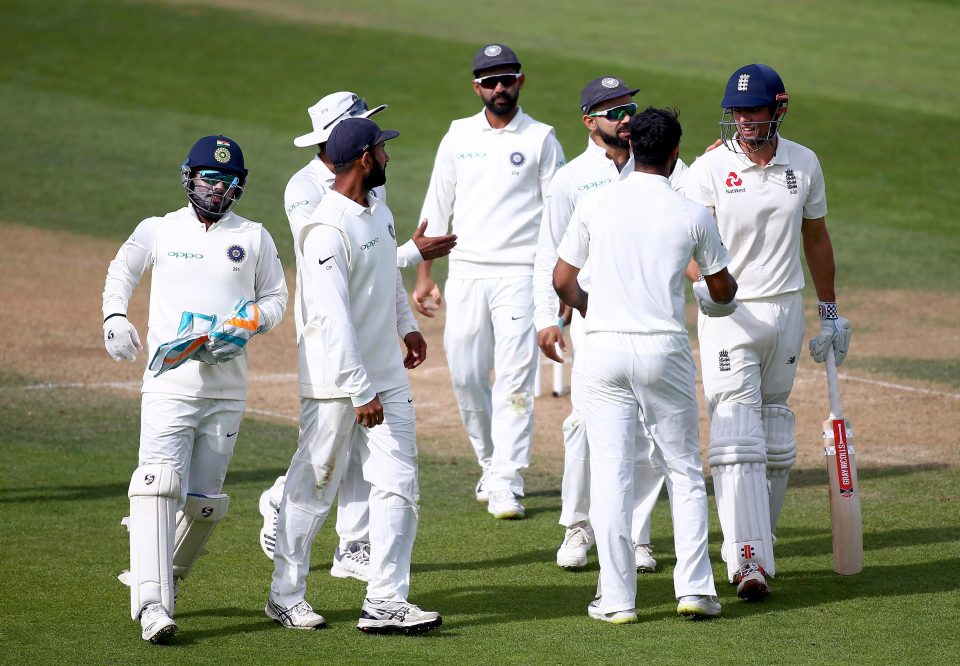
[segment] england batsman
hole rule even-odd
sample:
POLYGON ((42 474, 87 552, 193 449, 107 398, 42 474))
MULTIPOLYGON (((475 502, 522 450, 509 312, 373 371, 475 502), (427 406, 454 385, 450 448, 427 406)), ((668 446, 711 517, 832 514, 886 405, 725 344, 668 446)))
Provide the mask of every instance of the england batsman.
POLYGON ((247 342, 251 336, 268 331, 281 321, 287 301, 287 290, 275 243, 264 227, 231 211, 243 193, 247 172, 240 146, 225 136, 206 136, 195 142, 181 168, 181 180, 189 204, 164 216, 143 219, 109 265, 103 294, 104 338, 106 350, 116 360, 135 360, 142 346, 137 331, 126 315, 130 297, 147 269, 152 269, 147 346, 149 352, 178 337, 182 321, 196 314, 217 319, 202 350, 204 361, 192 359, 159 375, 148 369, 143 378, 139 462, 129 485, 130 570, 125 577, 130 587, 131 617, 141 622, 143 640, 163 644, 179 631, 173 617, 179 580, 191 570, 217 522, 225 515, 229 498, 221 490, 238 435, 247 392, 247 342))
POLYGON ((709 316, 728 310, 713 302, 701 281, 693 285, 701 311, 698 326, 703 382, 711 424, 708 458, 713 477, 717 507, 724 538, 722 550, 730 582, 737 584, 737 596, 749 601, 761 599, 770 593, 768 578, 776 574, 773 548, 775 528, 784 502, 790 469, 795 461, 794 414, 788 405, 804 335, 803 298, 804 277, 800 259, 801 244, 819 301, 820 331, 810 342, 810 351, 817 362, 824 362, 829 346, 835 350, 837 364, 841 364, 850 343, 850 323, 838 313, 834 288, 835 262, 825 218, 827 210, 824 178, 816 155, 809 149, 779 135, 787 111, 788 97, 781 76, 768 65, 751 64, 738 68, 728 80, 722 101, 721 146, 697 159, 688 171, 685 194, 713 211, 721 235, 731 254, 730 271, 739 284, 737 311, 722 319, 709 316))

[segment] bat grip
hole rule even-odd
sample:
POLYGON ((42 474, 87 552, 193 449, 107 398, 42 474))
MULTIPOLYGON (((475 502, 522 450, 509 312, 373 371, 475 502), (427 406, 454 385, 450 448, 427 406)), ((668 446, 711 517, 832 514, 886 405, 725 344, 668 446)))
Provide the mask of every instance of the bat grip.
POLYGON ((827 349, 826 364, 826 370, 831 419, 843 419, 836 362, 832 345, 827 349))

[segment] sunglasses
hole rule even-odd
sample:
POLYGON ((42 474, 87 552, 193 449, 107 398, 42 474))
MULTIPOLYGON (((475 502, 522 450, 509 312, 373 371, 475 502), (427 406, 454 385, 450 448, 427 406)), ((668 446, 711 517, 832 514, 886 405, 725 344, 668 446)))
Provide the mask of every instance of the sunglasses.
POLYGON ((352 104, 349 108, 342 112, 321 128, 325 130, 329 128, 336 123, 342 118, 347 117, 356 117, 369 110, 365 99, 354 95, 352 104))
POLYGON ((629 103, 624 105, 613 107, 605 110, 587 114, 588 116, 597 118, 602 117, 612 121, 621 121, 626 116, 631 116, 635 115, 638 107, 636 103, 629 103))
POLYGON ((492 90, 496 88, 498 84, 507 89, 517 83, 522 74, 518 73, 512 73, 492 75, 482 77, 473 79, 478 84, 485 89, 492 90))
POLYGON ((228 188, 239 184, 239 179, 236 174, 215 170, 198 170, 194 176, 200 179, 209 186, 213 187, 220 183, 224 183, 228 188))

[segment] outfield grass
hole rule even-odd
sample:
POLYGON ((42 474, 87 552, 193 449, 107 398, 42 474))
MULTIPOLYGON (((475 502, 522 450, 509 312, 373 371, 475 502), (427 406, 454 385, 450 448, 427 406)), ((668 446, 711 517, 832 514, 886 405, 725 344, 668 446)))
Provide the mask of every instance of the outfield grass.
POLYGON ((225 489, 232 497, 229 519, 222 523, 184 589, 176 614, 183 630, 171 646, 158 648, 141 642, 138 625, 129 620, 127 590, 114 578, 127 561, 127 535, 118 521, 127 511, 126 488, 136 455, 138 402, 132 397, 71 390, 3 392, 3 402, 14 409, 5 416, 0 444, 5 452, 0 492, 4 524, 0 644, 0 662, 14 664, 247 663, 556 664, 643 661, 647 663, 951 663, 960 647, 955 630, 960 569, 956 515, 960 486, 955 470, 933 465, 861 470, 865 512, 866 571, 852 578, 832 574, 825 474, 821 469, 795 471, 778 535, 778 575, 771 600, 753 606, 737 601, 720 565, 716 514, 711 514, 711 552, 724 610, 722 620, 690 623, 676 617, 671 575, 674 562, 666 502, 658 503, 651 531, 661 571, 639 577, 639 626, 613 627, 588 619, 584 611, 595 589, 597 568, 594 552, 587 571, 572 574, 555 567, 553 559, 560 536, 558 478, 530 474, 527 520, 495 523, 471 497, 476 465, 464 458, 426 456, 422 463, 422 513, 412 572, 412 600, 444 613, 443 629, 419 638, 365 636, 354 628, 364 587, 355 581, 334 579, 326 574, 335 537, 326 525, 315 547, 307 598, 326 616, 331 628, 315 633, 284 631, 262 614, 272 567, 259 551, 257 497, 287 465, 296 428, 246 419, 225 489))
POLYGON ((413 232, 437 144, 451 119, 473 113, 480 107, 469 86, 468 63, 479 42, 500 26, 519 51, 529 78, 521 102, 535 117, 555 125, 569 158, 581 152, 585 139, 575 106, 582 84, 600 72, 615 72, 642 88, 640 102, 679 107, 685 127, 684 154, 689 161, 717 135, 718 102, 728 72, 748 59, 766 60, 782 70, 793 98, 784 134, 817 150, 827 176, 830 217, 842 287, 909 288, 949 292, 960 278, 959 190, 953 184, 959 133, 956 77, 958 9, 946 3, 875 3, 843 2, 783 5, 755 2, 737 8, 740 14, 775 13, 781 26, 776 39, 752 40, 767 24, 714 17, 706 0, 684 2, 673 11, 609 8, 606 18, 573 21, 583 10, 572 2, 463 5, 357 3, 347 12, 337 5, 294 0, 271 3, 232 3, 253 8, 249 13, 204 5, 78 0, 66 3, 12 1, 0 5, 0 123, 6 130, 0 168, 18 178, 0 197, 0 219, 121 239, 143 217, 182 205, 177 168, 194 137, 219 130, 236 138, 244 148, 252 174, 241 213, 264 221, 273 230, 288 265, 292 257, 281 200, 284 183, 310 154, 292 147, 291 138, 307 129, 306 107, 331 89, 357 89, 372 102, 389 102, 392 108, 378 119, 404 134, 391 146, 390 199, 402 237, 413 232), (602 38, 613 25, 637 30, 617 41, 602 38), (891 44, 890 33, 900 31, 901 41, 891 44), (911 31, 922 22, 922 40, 911 31))

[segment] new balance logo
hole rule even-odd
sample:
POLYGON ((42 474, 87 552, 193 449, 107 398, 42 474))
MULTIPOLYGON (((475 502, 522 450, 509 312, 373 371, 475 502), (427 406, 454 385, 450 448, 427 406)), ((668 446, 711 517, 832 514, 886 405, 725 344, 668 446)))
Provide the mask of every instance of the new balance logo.
POLYGON ((719 371, 723 372, 727 372, 731 370, 731 366, 730 357, 728 350, 721 350, 719 353, 719 371))
POLYGON ((791 365, 796 363, 796 356, 792 356, 790 357, 789 357, 786 363, 786 364, 791 365))

